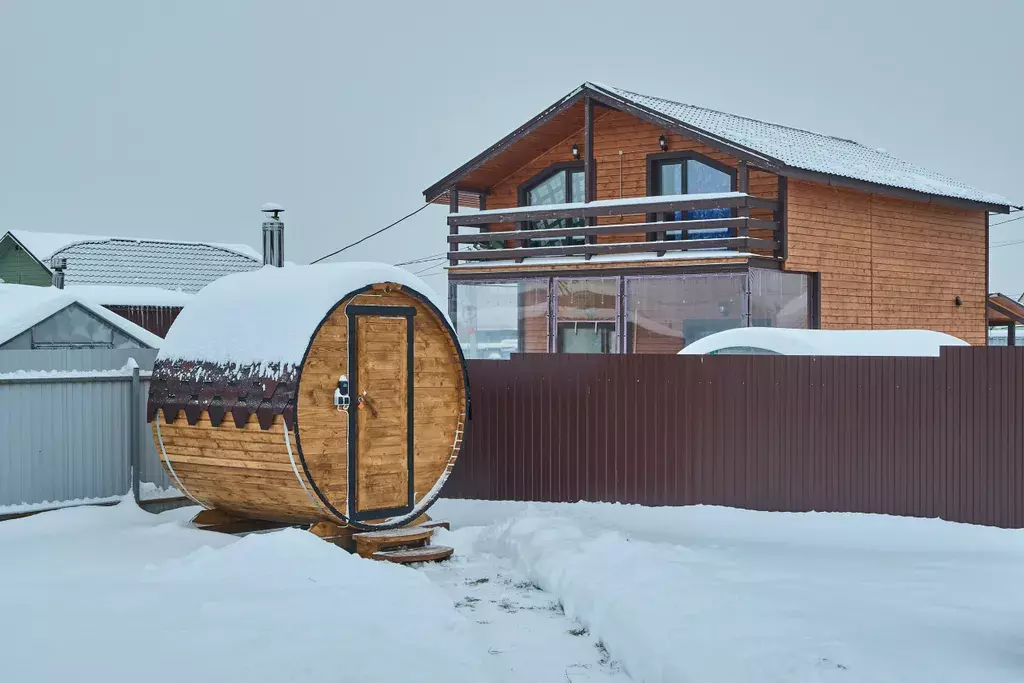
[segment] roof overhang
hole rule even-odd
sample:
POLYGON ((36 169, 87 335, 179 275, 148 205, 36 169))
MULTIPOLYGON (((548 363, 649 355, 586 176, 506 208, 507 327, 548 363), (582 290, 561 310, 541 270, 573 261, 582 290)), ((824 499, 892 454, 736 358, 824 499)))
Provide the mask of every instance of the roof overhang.
POLYGON ((987 304, 989 313, 988 318, 989 325, 997 325, 995 326, 1007 325, 1011 323, 1024 325, 1024 305, 1008 296, 1000 293, 988 294, 987 304))
POLYGON ((460 206, 476 206, 477 196, 488 192, 490 187, 468 187, 460 184, 460 180, 510 148, 586 98, 600 105, 627 113, 672 132, 695 140, 716 150, 748 162, 752 166, 787 177, 927 203, 997 213, 1009 213, 1016 206, 987 203, 906 189, 847 177, 792 167, 779 160, 695 126, 689 125, 636 102, 632 102, 603 87, 587 82, 578 87, 482 152, 423 191, 426 203, 438 203, 447 201, 450 189, 459 190, 460 206))

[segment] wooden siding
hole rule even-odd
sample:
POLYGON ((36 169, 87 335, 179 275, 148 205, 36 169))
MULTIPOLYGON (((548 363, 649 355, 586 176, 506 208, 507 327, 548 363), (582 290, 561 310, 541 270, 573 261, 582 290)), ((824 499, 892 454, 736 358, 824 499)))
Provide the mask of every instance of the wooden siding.
POLYGON ((17 284, 43 286, 51 285, 52 275, 44 268, 29 254, 11 239, 0 239, 0 281, 7 284, 17 284))
POLYGON ((978 346, 986 343, 985 213, 804 182, 788 182, 787 218, 789 254, 785 270, 821 272, 821 324, 825 329, 869 329, 924 328, 950 333, 978 346), (964 305, 955 306, 955 297, 960 296, 964 305))
MULTIPOLYGON (((670 152, 694 151, 734 168, 738 160, 693 140, 667 131, 623 112, 598 107, 594 124, 594 150, 597 200, 647 196, 647 155, 661 152, 658 141, 659 136, 665 135, 670 152)), ((492 186, 487 202, 488 209, 517 207, 519 186, 554 163, 573 161, 571 150, 574 143, 579 146, 581 157, 584 149, 584 129, 580 128, 552 146, 492 186)), ((771 199, 778 197, 778 178, 773 174, 751 168, 749 176, 750 194, 771 199)), ((641 233, 598 237, 598 243, 643 241, 645 235, 641 233)), ((636 216, 600 218, 598 224, 607 224, 641 222, 644 216, 636 216)), ((771 219, 771 211, 755 210, 750 213, 755 218, 771 219)), ((514 229, 512 224, 497 224, 490 227, 493 231, 514 229)), ((771 237, 758 231, 750 231, 753 237, 771 237)))

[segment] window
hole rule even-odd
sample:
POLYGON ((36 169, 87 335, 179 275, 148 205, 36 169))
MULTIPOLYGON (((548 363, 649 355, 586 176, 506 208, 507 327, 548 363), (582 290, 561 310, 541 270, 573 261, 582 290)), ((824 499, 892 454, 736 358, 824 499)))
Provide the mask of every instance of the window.
MULTIPOLYGON (((713 160, 693 152, 649 155, 649 195, 654 196, 689 194, 723 193, 733 191, 735 172, 730 168, 713 160)), ((684 212, 680 211, 658 214, 653 218, 660 221, 729 218, 733 210, 725 208, 711 208, 684 212)), ((728 236, 728 229, 694 229, 688 231, 688 239, 708 239, 728 236)), ((666 239, 682 239, 682 230, 666 231, 666 239)))
MULTIPOLYGON (((537 206, 555 204, 581 202, 585 201, 585 179, 582 161, 566 164, 555 164, 522 185, 519 190, 519 206, 537 206)), ((583 219, 558 219, 530 222, 526 223, 521 227, 528 230, 582 227, 585 223, 583 219)), ((584 243, 584 237, 546 238, 530 240, 528 246, 554 246, 584 243)))
POLYGON ((31 328, 31 349, 81 348, 102 348, 106 349, 139 348, 139 343, 121 333, 83 308, 75 304, 64 309, 37 324, 31 328))
POLYGON ((617 323, 619 315, 618 298, 619 282, 617 278, 563 279, 557 277, 554 282, 554 310, 557 322, 555 348, 560 353, 618 353, 618 334, 617 323))
POLYGON ((753 268, 750 272, 750 327, 774 327, 806 329, 812 327, 811 305, 812 301, 810 275, 803 273, 781 271, 753 268))
POLYGON ((548 279, 504 282, 474 283, 459 283, 453 288, 457 304, 456 315, 456 330, 466 357, 474 359, 508 359, 511 353, 542 353, 548 351, 548 279))
POLYGON ((745 326, 747 291, 747 274, 703 274, 697 275, 627 277, 625 283, 626 352, 634 353, 674 354, 689 344, 709 335, 725 330, 745 326))

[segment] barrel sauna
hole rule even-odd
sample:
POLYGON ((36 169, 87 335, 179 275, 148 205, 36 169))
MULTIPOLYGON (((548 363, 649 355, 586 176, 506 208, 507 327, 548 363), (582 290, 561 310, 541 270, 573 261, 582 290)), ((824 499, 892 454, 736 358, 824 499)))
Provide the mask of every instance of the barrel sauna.
POLYGON ((292 523, 330 522, 367 530, 397 527, 416 519, 435 501, 459 454, 469 397, 464 357, 450 322, 426 293, 431 291, 421 280, 406 271, 383 264, 351 263, 271 268, 227 276, 208 285, 184 308, 168 332, 153 369, 147 410, 158 454, 172 479, 185 495, 204 507, 240 517, 292 523))

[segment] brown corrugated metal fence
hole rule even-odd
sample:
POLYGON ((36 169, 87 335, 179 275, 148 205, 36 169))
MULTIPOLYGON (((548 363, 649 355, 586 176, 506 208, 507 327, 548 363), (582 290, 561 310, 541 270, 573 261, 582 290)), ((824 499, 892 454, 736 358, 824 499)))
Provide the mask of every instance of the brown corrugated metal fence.
POLYGON ((761 510, 869 512, 927 517, 1007 527, 1024 527, 1024 348, 946 348, 940 358, 731 356, 605 356, 527 355, 507 361, 469 361, 473 410, 461 456, 443 495, 450 497, 546 501, 609 501, 650 505, 714 504, 761 510))

